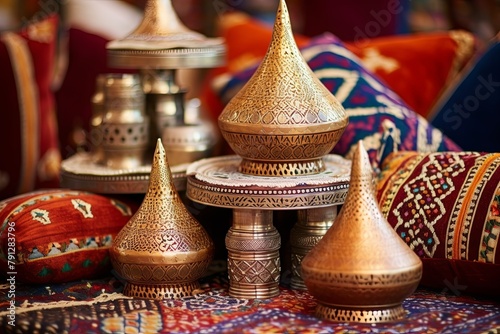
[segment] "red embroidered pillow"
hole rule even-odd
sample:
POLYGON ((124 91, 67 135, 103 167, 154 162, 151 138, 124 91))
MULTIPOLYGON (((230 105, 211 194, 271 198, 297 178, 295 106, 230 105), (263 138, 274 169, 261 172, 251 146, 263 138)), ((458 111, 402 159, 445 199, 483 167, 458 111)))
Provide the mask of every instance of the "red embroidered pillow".
POLYGON ((54 67, 54 52, 57 39, 57 28, 58 20, 56 16, 50 16, 40 21, 31 23, 18 32, 5 32, 0 34, 0 96, 2 115, 2 121, 0 125, 0 175, 0 199, 27 192, 38 188, 58 186, 59 170, 61 158, 58 143, 58 138, 54 106, 54 98, 50 88, 54 67))
POLYGON ((0 257, 1 273, 8 276, 15 275, 18 282, 33 283, 65 282, 79 279, 96 277, 108 273, 111 268, 108 252, 114 237, 132 216, 133 207, 120 201, 99 195, 85 192, 62 189, 58 190, 37 191, 14 197, 0 202, 0 257))
POLYGON ((378 197, 381 210, 395 230, 408 245, 422 258, 424 265, 422 285, 449 290, 456 293, 464 293, 500 296, 500 245, 498 241, 500 234, 500 154, 468 152, 444 152, 427 154, 408 151, 393 153, 385 159, 378 182, 378 197))

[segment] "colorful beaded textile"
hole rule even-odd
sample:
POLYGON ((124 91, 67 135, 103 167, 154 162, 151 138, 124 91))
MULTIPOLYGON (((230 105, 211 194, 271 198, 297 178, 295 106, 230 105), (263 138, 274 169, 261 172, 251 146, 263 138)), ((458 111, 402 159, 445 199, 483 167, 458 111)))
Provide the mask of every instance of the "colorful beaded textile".
MULTIPOLYGON (((0 302, 0 333, 33 333, 36 328, 41 332, 73 333, 77 332, 127 333, 131 332, 152 333, 314 333, 407 333, 412 332, 443 333, 447 332, 476 333, 492 333, 500 330, 500 304, 491 301, 479 300, 471 297, 419 290, 406 299, 403 305, 406 311, 405 318, 395 322, 380 324, 345 323, 320 320, 314 316, 317 301, 306 291, 289 290, 285 281, 280 287, 280 296, 270 299, 241 299, 228 296, 227 272, 223 271, 201 279, 201 292, 195 296, 174 300, 155 301, 151 300, 135 300, 122 295, 123 285, 113 277, 97 280, 88 280, 58 285, 32 286, 16 284, 16 305, 14 321, 9 318, 9 301, 3 298, 0 302), (8 325, 11 320, 15 327, 8 325)), ((9 284, 2 284, 0 288, 0 294, 6 295, 9 290, 9 284)))

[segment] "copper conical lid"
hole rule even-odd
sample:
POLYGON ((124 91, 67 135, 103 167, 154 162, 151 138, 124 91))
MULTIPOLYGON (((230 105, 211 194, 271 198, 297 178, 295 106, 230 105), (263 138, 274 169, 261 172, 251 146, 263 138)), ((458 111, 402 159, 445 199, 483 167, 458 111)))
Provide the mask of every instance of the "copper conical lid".
MULTIPOLYGON (((254 74, 244 87, 235 95, 225 108, 219 118, 219 125, 224 137, 236 153, 244 158, 242 172, 252 174, 272 175, 272 166, 251 167, 249 161, 255 164, 310 163, 330 152, 337 142, 348 123, 348 119, 344 108, 317 78, 304 59, 294 40, 289 15, 285 1, 281 0, 278 8, 271 42, 265 57, 254 74)), ((321 166, 309 171, 309 167, 301 166, 299 174, 310 174, 322 170, 321 166)))
POLYGON ((350 272, 363 271, 379 271, 390 270, 420 264, 421 261, 394 230, 382 214, 374 194, 373 181, 373 172, 368 155, 360 140, 353 157, 349 190, 341 210, 332 227, 318 244, 317 249, 311 254, 316 266, 326 270, 330 270, 350 272))
POLYGON ((108 60, 111 66, 122 68, 132 68, 137 69, 146 68, 167 69, 190 68, 199 68, 220 66, 224 63, 225 47, 223 39, 219 38, 210 38, 189 29, 181 22, 174 9, 170 0, 148 0, 145 7, 143 20, 135 30, 124 39, 112 41, 107 45, 108 53, 108 60))
MULTIPOLYGON (((384 310, 388 313, 380 319, 386 322, 405 313, 399 308, 403 300, 415 290, 419 283, 422 271, 422 261, 406 244, 382 215, 373 191, 373 171, 367 153, 360 140, 353 157, 350 186, 346 199, 333 225, 319 242, 305 257, 302 262, 302 275, 307 287, 321 304, 349 310, 384 310)), ((378 322, 375 317, 372 322, 378 322)))

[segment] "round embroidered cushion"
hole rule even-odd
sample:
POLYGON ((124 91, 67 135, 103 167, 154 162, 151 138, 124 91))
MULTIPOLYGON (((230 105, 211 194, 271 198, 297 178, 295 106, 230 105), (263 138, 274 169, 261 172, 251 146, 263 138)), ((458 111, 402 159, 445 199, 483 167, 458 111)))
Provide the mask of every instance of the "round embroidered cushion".
POLYGON ((0 272, 8 278, 15 277, 16 282, 31 283, 57 283, 105 275, 111 268, 108 251, 114 237, 130 218, 134 207, 121 201, 92 193, 62 189, 31 192, 4 200, 0 204, 0 272))

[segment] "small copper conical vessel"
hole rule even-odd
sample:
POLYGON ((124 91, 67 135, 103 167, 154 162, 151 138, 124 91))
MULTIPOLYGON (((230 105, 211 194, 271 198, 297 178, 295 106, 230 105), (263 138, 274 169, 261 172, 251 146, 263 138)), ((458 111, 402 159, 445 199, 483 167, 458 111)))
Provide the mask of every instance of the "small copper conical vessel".
POLYGON ((163 145, 158 139, 151 170, 149 188, 140 207, 116 237, 110 250, 110 254, 113 266, 116 271, 126 282, 124 294, 132 297, 148 299, 157 299, 178 298, 191 295, 195 289, 199 288, 198 279, 204 275, 212 259, 214 250, 213 242, 201 224, 187 210, 175 188, 163 145))
POLYGON ((348 117, 343 107, 333 95, 317 78, 304 59, 294 40, 287 8, 284 0, 281 0, 278 8, 271 42, 265 57, 254 74, 244 87, 232 98, 219 117, 219 126, 222 134, 235 153, 243 158, 238 170, 245 174, 269 176, 289 176, 315 174, 325 169, 322 157, 330 152, 339 140, 348 123, 348 117))
POLYGON ((404 299, 414 292, 420 281, 422 273, 422 261, 406 244, 383 217, 373 192, 373 171, 366 151, 360 141, 353 157, 349 192, 338 216, 332 226, 318 243, 304 258, 301 263, 302 277, 308 290, 318 301, 316 312, 318 317, 335 321, 348 322, 366 322, 373 323, 393 321, 406 316, 402 304, 404 299))

